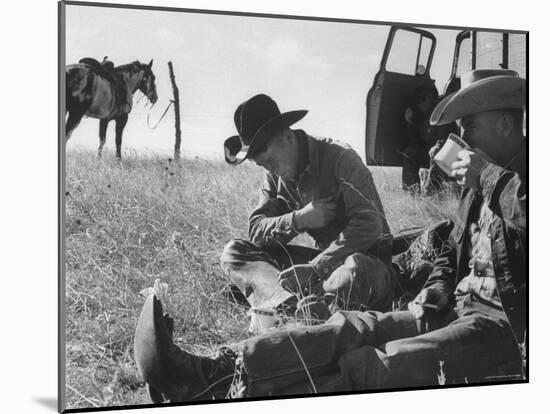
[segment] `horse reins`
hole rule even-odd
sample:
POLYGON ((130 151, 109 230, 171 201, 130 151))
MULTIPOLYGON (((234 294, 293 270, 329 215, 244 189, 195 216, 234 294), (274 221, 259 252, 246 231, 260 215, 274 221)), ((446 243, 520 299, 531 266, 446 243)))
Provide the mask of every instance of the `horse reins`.
POLYGON ((141 96, 137 99, 136 104, 139 104, 142 100, 142 99, 146 97, 146 95, 142 93, 141 92, 141 96))
POLYGON ((153 105, 149 108, 149 110, 147 114, 147 127, 150 129, 156 129, 165 116, 171 106, 174 102, 175 101, 170 100, 170 101, 160 118, 156 124, 152 128, 150 125, 150 115, 153 105))
MULTIPOLYGON (((149 110, 147 114, 147 126, 148 128, 153 130, 157 128, 165 116, 171 106, 174 102, 175 101, 170 100, 170 101, 160 118, 156 124, 152 128, 150 125, 150 114, 154 104, 149 108, 149 110)), ((139 103, 143 98, 147 96, 147 95, 143 93, 136 103, 139 103)), ((142 74, 142 80, 143 78, 143 72, 142 74)))
MULTIPOLYGON (((153 130, 157 128, 167 113, 169 109, 174 102, 173 100, 170 100, 169 103, 158 121, 152 128, 150 125, 150 114, 154 104, 150 107, 148 112, 147 115, 147 126, 148 128, 153 130)), ((144 93, 143 95, 138 101, 138 103, 142 100, 144 96, 146 96, 144 93)), ((142 73, 142 77, 143 79, 143 75, 142 73)))

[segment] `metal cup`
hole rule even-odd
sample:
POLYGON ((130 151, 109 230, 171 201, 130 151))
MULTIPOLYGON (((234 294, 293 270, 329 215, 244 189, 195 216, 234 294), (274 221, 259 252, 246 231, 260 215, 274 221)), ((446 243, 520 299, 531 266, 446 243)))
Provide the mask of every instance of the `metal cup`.
POLYGON ((470 149, 470 146, 457 135, 451 132, 441 149, 437 153, 434 157, 434 161, 447 175, 451 175, 451 168, 452 164, 458 160, 458 153, 465 149, 470 149))
POLYGON ((266 308, 252 307, 248 312, 251 318, 251 321, 249 327, 249 332, 256 334, 262 333, 272 328, 281 323, 281 319, 277 313, 276 309, 266 308))

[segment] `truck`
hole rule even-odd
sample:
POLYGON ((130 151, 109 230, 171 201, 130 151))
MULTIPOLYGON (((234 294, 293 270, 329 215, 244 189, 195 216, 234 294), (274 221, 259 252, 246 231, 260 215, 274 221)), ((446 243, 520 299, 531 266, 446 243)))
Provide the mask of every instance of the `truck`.
POLYGON ((404 113, 414 100, 414 91, 422 87, 431 88, 441 98, 460 90, 460 76, 469 70, 503 68, 517 71, 520 77, 526 78, 527 74, 528 33, 523 31, 462 30, 456 36, 449 76, 442 91, 438 91, 434 79, 429 75, 438 39, 431 31, 416 27, 394 25, 390 29, 380 63, 380 67, 368 92, 366 102, 366 129, 365 138, 366 164, 373 166, 398 167, 402 166, 402 149, 406 146, 407 128, 404 113))

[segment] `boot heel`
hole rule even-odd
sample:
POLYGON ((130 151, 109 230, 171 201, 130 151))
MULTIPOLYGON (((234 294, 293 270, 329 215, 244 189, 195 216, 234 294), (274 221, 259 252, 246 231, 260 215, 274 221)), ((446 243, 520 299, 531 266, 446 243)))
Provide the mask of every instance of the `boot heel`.
POLYGON ((162 403, 165 401, 163 395, 148 383, 146 383, 146 388, 147 392, 153 403, 158 404, 162 403))

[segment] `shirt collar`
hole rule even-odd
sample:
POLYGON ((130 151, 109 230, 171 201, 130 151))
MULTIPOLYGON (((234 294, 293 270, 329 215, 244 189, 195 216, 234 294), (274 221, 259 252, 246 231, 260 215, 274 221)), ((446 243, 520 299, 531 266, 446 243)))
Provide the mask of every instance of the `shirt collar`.
POLYGON ((305 169, 299 178, 305 174, 313 176, 319 176, 319 141, 313 137, 309 136, 302 130, 295 130, 295 133, 306 138, 307 138, 308 163, 305 169))

